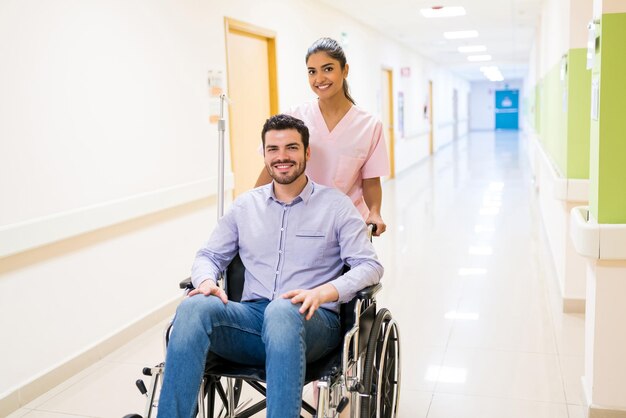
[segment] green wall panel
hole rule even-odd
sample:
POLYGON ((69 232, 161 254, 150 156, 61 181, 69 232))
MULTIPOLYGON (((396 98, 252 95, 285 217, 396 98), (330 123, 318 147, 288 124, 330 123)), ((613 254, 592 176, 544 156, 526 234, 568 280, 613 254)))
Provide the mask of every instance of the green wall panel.
POLYGON ((567 177, 577 179, 589 179, 590 120, 591 86, 591 71, 586 68, 586 57, 587 49, 571 49, 568 54, 567 99, 567 177))
POLYGON ((599 223, 611 224, 626 223, 626 46, 626 13, 602 15, 600 45, 593 72, 594 76, 599 78, 599 121, 591 121, 591 157, 590 174, 592 193, 591 210, 599 223))

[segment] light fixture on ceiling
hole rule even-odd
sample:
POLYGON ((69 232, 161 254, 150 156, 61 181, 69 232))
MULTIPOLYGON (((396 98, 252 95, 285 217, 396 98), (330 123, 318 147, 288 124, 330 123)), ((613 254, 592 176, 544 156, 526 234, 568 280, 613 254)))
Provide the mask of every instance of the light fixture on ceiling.
POLYGON ((478 32, 475 30, 468 30, 464 31, 458 31, 444 32, 443 36, 447 39, 460 39, 473 38, 478 37, 478 32))
POLYGON ((460 6, 432 6, 434 7, 421 9, 420 12, 424 17, 429 18, 440 18, 451 17, 462 16, 466 14, 464 7, 460 6))
POLYGON ((495 82, 503 81, 505 79, 504 78, 499 69, 497 66, 484 66, 480 68, 480 69, 484 76, 490 80, 490 81, 495 82))
POLYGON ((486 46, 484 45, 469 45, 465 46, 460 46, 458 47, 458 51, 462 53, 466 53, 483 52, 487 50, 486 46))
POLYGON ((487 54, 483 55, 471 55, 467 57, 467 60, 471 62, 479 62, 490 61, 492 60, 492 56, 487 54))

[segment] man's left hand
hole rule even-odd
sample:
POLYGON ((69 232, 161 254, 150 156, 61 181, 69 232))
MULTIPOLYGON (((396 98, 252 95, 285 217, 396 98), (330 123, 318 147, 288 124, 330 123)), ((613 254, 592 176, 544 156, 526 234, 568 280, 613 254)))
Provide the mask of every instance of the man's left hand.
POLYGON ((299 311, 302 315, 306 313, 306 320, 310 319, 318 308, 324 303, 335 301, 339 298, 338 292, 332 284, 328 283, 309 290, 297 289, 284 293, 281 297, 286 299, 290 299, 293 304, 301 303, 302 305, 299 311))

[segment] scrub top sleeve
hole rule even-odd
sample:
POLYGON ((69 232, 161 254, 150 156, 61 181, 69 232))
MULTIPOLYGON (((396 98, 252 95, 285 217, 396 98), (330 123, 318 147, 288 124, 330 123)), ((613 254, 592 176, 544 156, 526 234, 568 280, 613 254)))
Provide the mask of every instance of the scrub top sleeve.
POLYGON ((382 122, 378 121, 375 126, 372 141, 371 152, 361 170, 361 174, 363 179, 375 178, 389 175, 390 171, 388 154, 387 153, 387 148, 383 132, 382 122))

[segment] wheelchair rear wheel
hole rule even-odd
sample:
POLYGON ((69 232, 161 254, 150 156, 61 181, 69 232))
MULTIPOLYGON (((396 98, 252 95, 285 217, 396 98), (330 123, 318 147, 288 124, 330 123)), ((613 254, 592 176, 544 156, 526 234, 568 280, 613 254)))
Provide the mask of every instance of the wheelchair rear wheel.
POLYGON ((381 309, 377 314, 369 337, 365 359, 363 378, 365 393, 370 396, 361 399, 361 418, 395 418, 397 414, 400 384, 400 351, 398 327, 389 310, 381 309))

